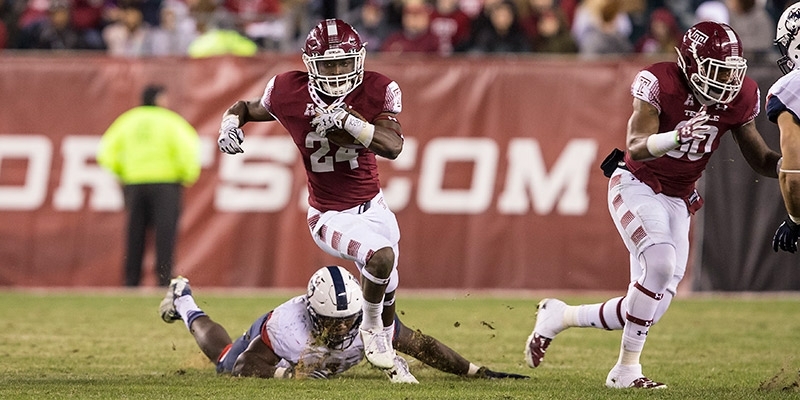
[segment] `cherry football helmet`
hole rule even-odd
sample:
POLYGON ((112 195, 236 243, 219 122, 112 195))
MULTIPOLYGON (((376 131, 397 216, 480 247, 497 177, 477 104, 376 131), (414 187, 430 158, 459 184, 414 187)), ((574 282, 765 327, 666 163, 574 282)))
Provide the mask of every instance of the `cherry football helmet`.
POLYGON ((782 56, 776 61, 783 75, 787 73, 800 66, 800 41, 797 37, 800 30, 800 3, 795 3, 787 8, 782 14, 777 24, 775 44, 778 48, 782 56))
POLYGON ((344 96, 354 89, 362 82, 364 73, 364 62, 366 51, 365 46, 356 30, 350 25, 340 19, 326 19, 313 28, 307 37, 303 50, 302 59, 307 69, 311 86, 324 94, 334 97, 344 96), (343 74, 333 75, 324 75, 320 73, 319 63, 338 60, 352 58, 354 62, 354 69, 343 74))
POLYGON ((696 24, 687 31, 683 37, 680 48, 676 48, 678 55, 678 64, 688 81, 695 94, 703 104, 710 105, 714 103, 726 104, 732 101, 738 94, 744 81, 747 67, 746 60, 742 55, 743 51, 740 38, 728 24, 709 21, 704 21, 696 24))
POLYGON ((355 277, 342 267, 338 266, 326 266, 316 271, 312 276, 308 284, 307 295, 307 309, 312 320, 314 332, 330 349, 342 349, 350 346, 358 333, 362 317, 362 292, 359 284, 355 277))

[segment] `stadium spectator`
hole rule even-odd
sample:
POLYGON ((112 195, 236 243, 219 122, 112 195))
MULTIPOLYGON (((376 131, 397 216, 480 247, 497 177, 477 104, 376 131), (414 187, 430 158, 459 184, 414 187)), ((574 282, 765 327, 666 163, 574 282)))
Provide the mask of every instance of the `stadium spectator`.
POLYGON ((258 51, 258 46, 255 42, 233 29, 222 29, 214 28, 201 33, 189 46, 188 51, 188 55, 193 58, 200 58, 227 55, 231 55, 243 57, 254 56, 258 51))
POLYGON ((381 52, 394 54, 415 53, 438 53, 440 48, 439 38, 430 31, 430 16, 432 11, 430 7, 421 0, 410 0, 404 3, 402 17, 402 27, 388 36, 381 47, 381 52))
POLYGON ((556 0, 558 8, 562 10, 567 20, 568 26, 572 26, 577 8, 579 4, 582 0, 556 0))
POLYGON ((23 5, 22 10, 17 21, 18 26, 20 30, 25 30, 35 23, 47 19, 49 16, 49 12, 51 8, 50 0, 27 0, 20 3, 23 5))
POLYGON ((529 8, 527 16, 520 21, 530 42, 532 51, 538 53, 577 53, 577 46, 571 32, 567 18, 563 10, 555 4, 554 0, 531 0, 528 2, 529 8))
POLYGON ((458 0, 459 8, 463 12, 472 20, 473 20, 481 13, 483 5, 486 0, 458 0))
POLYGON ((190 6, 191 14, 196 20, 198 35, 189 46, 188 53, 190 57, 199 58, 225 55, 246 56, 255 55, 258 51, 258 44, 241 33, 237 28, 237 21, 231 14, 216 4, 215 0, 197 0, 190 6))
POLYGON ((9 38, 8 30, 4 21, 0 20, 0 50, 7 48, 9 40, 8 38, 9 38))
MULTIPOLYGON (((662 0, 660 5, 669 9, 678 22, 679 25, 683 32, 698 22, 702 22, 696 19, 696 11, 700 3, 710 0, 662 0)), ((722 22, 727 23, 727 21, 715 21, 718 22, 722 22)))
POLYGON ((196 22, 190 14, 186 4, 178 0, 171 0, 163 3, 163 7, 161 13, 161 24, 152 30, 150 36, 150 54, 156 56, 176 56, 187 55, 190 44, 196 39, 198 35, 196 22))
POLYGON ((547 349, 557 334, 570 327, 591 327, 609 330, 623 330, 619 358, 607 376, 606 386, 613 388, 662 388, 666 386, 644 376, 640 359, 651 326, 660 320, 667 310, 685 273, 689 252, 690 217, 704 204, 695 184, 726 133, 730 131, 745 159, 754 171, 764 176, 777 178, 780 154, 770 149, 756 128, 755 120, 760 110, 759 88, 755 81, 745 76, 747 64, 742 55, 742 43, 730 26, 708 21, 699 23, 686 32, 680 44, 678 62, 660 62, 647 67, 639 72, 632 82, 633 110, 627 125, 626 151, 615 149, 601 165, 608 178, 608 208, 617 230, 630 254, 630 283, 625 296, 612 298, 602 303, 571 306, 557 299, 543 299, 539 304, 534 328, 526 343, 525 358, 530 368, 540 365, 547 349))
POLYGON ((477 32, 487 29, 491 26, 490 17, 490 13, 494 6, 503 0, 482 0, 479 12, 471 17, 471 30, 469 47, 471 48, 474 43, 474 39, 477 35, 477 32))
POLYGON ((470 44, 471 22, 469 16, 460 10, 458 0, 436 0, 430 19, 430 31, 439 38, 440 47, 439 52, 442 55, 449 55, 455 52, 462 52, 467 50, 470 44))
POLYGON ((774 38, 773 31, 775 31, 776 23, 769 14, 763 4, 756 0, 726 0, 726 5, 728 6, 730 21, 729 25, 739 34, 743 44, 747 50, 752 60, 766 56, 774 57, 774 38))
POLYGON ((170 102, 164 86, 150 85, 142 91, 142 105, 129 110, 117 117, 102 136, 97 156, 98 163, 116 176, 122 184, 128 218, 127 227, 126 252, 124 262, 124 286, 133 287, 140 285, 143 259, 147 234, 152 227, 155 231, 156 264, 154 269, 158 286, 167 286, 172 276, 175 243, 178 233, 183 187, 193 184, 200 174, 199 139, 194 128, 178 114, 168 109, 170 102))
POLYGON ((107 47, 107 51, 109 55, 117 57, 125 57, 134 58, 149 55, 150 26, 143 19, 143 14, 139 4, 132 1, 121 4, 119 8, 120 14, 120 19, 112 24, 106 26, 102 31, 102 36, 107 47))
POLYGON ((235 19, 237 30, 257 44, 259 48, 280 51, 288 49, 289 45, 289 26, 288 15, 284 13, 283 7, 280 0, 224 0, 222 4, 225 10, 231 13, 235 19))
MULTIPOLYGON (((325 379, 334 377, 361 363, 364 358, 364 346, 359 336, 358 328, 362 315, 362 293, 356 277, 340 266, 326 266, 316 271, 309 281, 306 293, 292 298, 256 319, 245 333, 233 341, 223 326, 214 321, 197 305, 188 280, 182 277, 174 278, 158 310, 162 318, 167 323, 182 320, 204 354, 215 365, 217 373, 279 379, 325 379)), ((490 379, 527 379, 527 376, 493 371, 483 366, 479 367, 436 339, 419 331, 413 331, 404 325, 395 314, 393 341, 397 349, 441 371, 467 377, 490 379)), ((391 382, 416 384, 417 380, 409 370, 406 360, 395 354, 392 367, 383 370, 391 382)))
POLYGON ((488 9, 489 23, 475 32, 470 51, 481 53, 515 53, 528 52, 531 50, 531 46, 519 22, 516 5, 510 0, 504 0, 495 4, 488 9))
POLYGON ((578 46, 580 54, 592 56, 596 55, 617 54, 624 54, 633 52, 633 46, 630 39, 633 27, 630 19, 622 8, 622 0, 585 0, 578 6, 572 28, 572 33, 578 46))
POLYGON ((104 49, 105 45, 101 33, 104 22, 103 20, 104 4, 102 0, 71 0, 71 6, 72 26, 78 30, 89 48, 96 49, 104 49))
MULTIPOLYGON (((571 25, 571 19, 566 10, 567 2, 556 0, 526 0, 519 9, 519 16, 520 24, 525 32, 529 40, 533 41, 538 34, 539 30, 538 22, 543 14, 561 14, 568 29, 571 25)), ((574 7, 572 12, 574 13, 574 7)))
POLYGON ((392 31, 387 19, 385 9, 379 0, 367 0, 353 19, 354 23, 352 25, 358 32, 368 49, 372 51, 380 51, 384 41, 392 31))
POLYGON ((4 42, 3 48, 13 48, 17 47, 17 38, 19 30, 18 25, 19 19, 24 9, 24 4, 20 4, 20 1, 12 0, 0 0, 0 29, 1 31, 0 36, 4 42))
POLYGON ((728 7, 724 2, 715 0, 708 0, 699 4, 694 13, 694 19, 695 23, 706 21, 710 21, 728 24, 730 21, 730 17, 728 7))
POLYGON ((675 18, 669 10, 665 8, 658 8, 651 13, 648 28, 645 34, 639 39, 635 45, 635 50, 637 53, 650 54, 674 54, 675 49, 679 44, 681 40, 681 31, 675 18))
POLYGON ((70 50, 89 49, 101 49, 104 43, 96 41, 96 36, 89 35, 89 41, 85 35, 73 26, 69 2, 59 0, 51 3, 47 17, 31 23, 21 32, 20 37, 19 47, 26 49, 70 50))

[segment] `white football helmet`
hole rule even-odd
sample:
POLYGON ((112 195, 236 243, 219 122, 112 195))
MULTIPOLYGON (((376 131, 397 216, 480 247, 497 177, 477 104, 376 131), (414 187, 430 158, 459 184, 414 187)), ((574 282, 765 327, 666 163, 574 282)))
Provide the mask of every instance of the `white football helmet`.
POLYGON ((327 266, 320 269, 313 274, 308 284, 307 295, 307 308, 313 324, 314 332, 329 348, 338 349, 349 347, 357 335, 362 317, 362 292, 357 279, 345 269, 339 266, 327 266))
POLYGON ((321 22, 310 31, 304 45, 302 59, 307 69, 311 86, 328 96, 339 97, 346 95, 354 89, 363 81, 366 50, 365 46, 356 30, 350 25, 340 19, 328 19, 321 22), (353 69, 344 73, 335 75, 325 75, 320 72, 320 63, 340 60, 353 58, 353 69))
POLYGON ((800 66, 800 41, 797 36, 800 29, 800 3, 795 3, 787 8, 782 14, 777 24, 775 44, 783 56, 776 61, 782 73, 786 74, 800 66))

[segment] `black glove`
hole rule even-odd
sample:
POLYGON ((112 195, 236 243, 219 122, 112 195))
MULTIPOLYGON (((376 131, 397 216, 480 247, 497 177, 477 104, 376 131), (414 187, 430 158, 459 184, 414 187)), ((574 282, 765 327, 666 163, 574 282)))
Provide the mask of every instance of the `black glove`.
POLYGON ((493 371, 485 367, 480 367, 476 374, 477 377, 487 379, 529 379, 530 377, 528 376, 510 373, 500 372, 493 371))
POLYGON ((797 250, 798 235, 800 232, 800 225, 794 223, 790 217, 787 217, 777 229, 773 238, 773 249, 776 253, 780 247, 780 249, 794 254, 797 250))

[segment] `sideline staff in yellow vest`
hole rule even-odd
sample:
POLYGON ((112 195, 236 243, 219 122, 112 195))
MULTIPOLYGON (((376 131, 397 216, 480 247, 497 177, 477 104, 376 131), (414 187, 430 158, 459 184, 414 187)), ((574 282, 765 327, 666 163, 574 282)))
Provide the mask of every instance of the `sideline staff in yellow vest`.
POLYGON ((118 177, 122 184, 128 218, 124 281, 125 286, 136 286, 140 284, 146 234, 149 228, 155 228, 156 264, 155 268, 158 285, 167 286, 172 276, 173 257, 181 208, 183 187, 192 185, 197 179, 200 171, 199 152, 199 140, 196 130, 180 115, 168 109, 169 98, 164 86, 149 85, 145 88, 142 95, 142 105, 126 111, 113 122, 102 137, 97 158, 98 163, 118 177))

